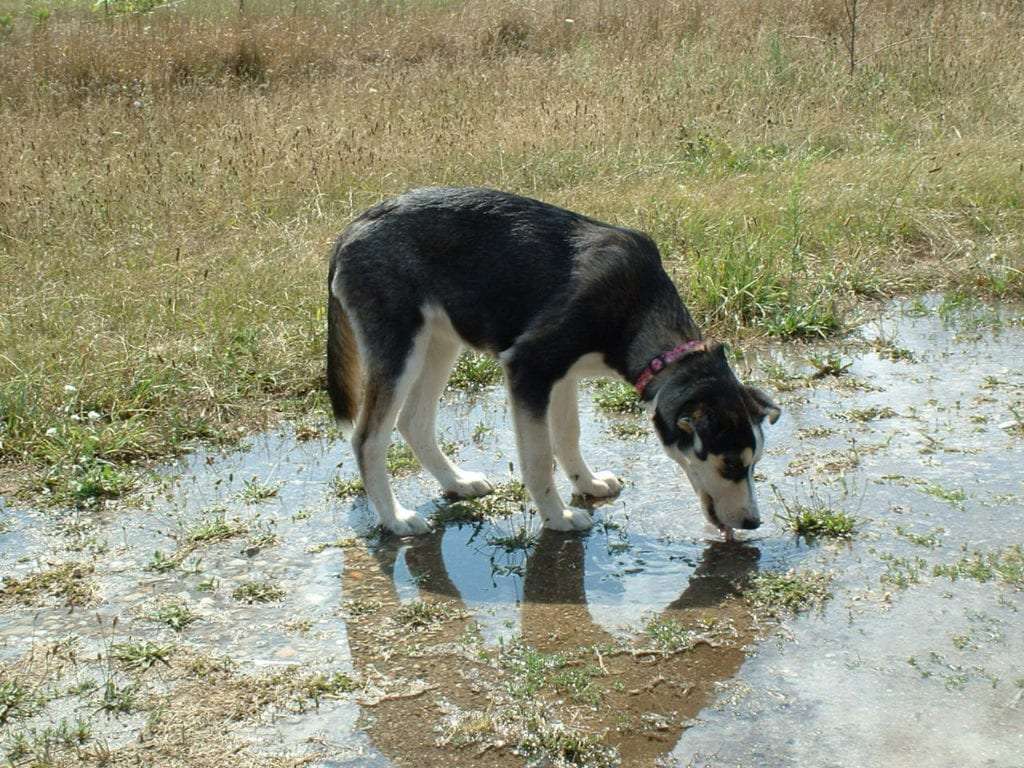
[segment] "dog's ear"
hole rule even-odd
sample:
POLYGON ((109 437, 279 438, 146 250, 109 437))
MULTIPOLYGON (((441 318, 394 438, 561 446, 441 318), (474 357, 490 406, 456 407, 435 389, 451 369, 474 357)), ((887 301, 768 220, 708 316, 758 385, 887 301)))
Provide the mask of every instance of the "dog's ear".
POLYGON ((775 424, 778 420, 781 414, 781 409, 766 393, 754 387, 748 386, 743 387, 748 397, 748 406, 752 415, 759 421, 763 421, 766 417, 770 424, 775 424))

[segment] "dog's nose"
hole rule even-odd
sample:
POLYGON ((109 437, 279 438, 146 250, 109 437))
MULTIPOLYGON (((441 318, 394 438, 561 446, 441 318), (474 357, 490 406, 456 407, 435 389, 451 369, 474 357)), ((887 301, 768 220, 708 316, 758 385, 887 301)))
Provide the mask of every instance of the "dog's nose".
POLYGON ((753 530, 759 528, 761 524, 761 521, 757 519, 753 519, 745 518, 742 523, 742 529, 749 530, 753 530))

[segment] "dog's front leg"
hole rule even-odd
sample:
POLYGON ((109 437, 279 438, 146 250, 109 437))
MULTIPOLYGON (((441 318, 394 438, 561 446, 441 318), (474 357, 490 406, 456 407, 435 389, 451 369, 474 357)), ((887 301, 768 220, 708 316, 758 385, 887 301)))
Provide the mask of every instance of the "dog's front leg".
POLYGON ((537 414, 528 406, 512 395, 511 406, 517 441, 524 484, 542 516, 545 527, 555 530, 585 530, 593 524, 589 515, 583 510, 567 508, 560 497, 555 486, 553 467, 554 463, 547 413, 537 414))
POLYGON ((582 456, 579 445, 580 429, 577 396, 577 381, 567 377, 556 383, 552 390, 548 419, 550 423, 555 456, 559 464, 572 483, 575 491, 579 495, 598 498, 614 496, 621 490, 622 484, 612 472, 593 472, 582 456))

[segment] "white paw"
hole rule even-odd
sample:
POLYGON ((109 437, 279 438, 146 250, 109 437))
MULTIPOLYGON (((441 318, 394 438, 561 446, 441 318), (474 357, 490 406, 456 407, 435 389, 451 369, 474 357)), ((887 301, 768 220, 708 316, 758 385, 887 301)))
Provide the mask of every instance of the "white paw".
POLYGON ((395 518, 389 522, 382 521, 382 525, 393 533, 398 536, 404 536, 425 534, 430 531, 430 526, 427 520, 414 511, 402 508, 399 508, 396 512, 395 518))
POLYGON ((598 498, 603 498, 613 496, 619 493, 623 486, 622 482, 611 472, 606 471, 597 473, 589 478, 580 478, 574 484, 575 491, 580 495, 598 498))
POLYGON ((444 491, 446 495, 464 499, 477 497, 489 494, 494 490, 492 483, 481 473, 475 472, 461 471, 452 481, 444 485, 444 491))
POLYGON ((564 509, 561 513, 545 517, 544 527, 552 530, 563 531, 577 531, 589 529, 592 525, 592 520, 590 516, 586 511, 577 509, 564 509))

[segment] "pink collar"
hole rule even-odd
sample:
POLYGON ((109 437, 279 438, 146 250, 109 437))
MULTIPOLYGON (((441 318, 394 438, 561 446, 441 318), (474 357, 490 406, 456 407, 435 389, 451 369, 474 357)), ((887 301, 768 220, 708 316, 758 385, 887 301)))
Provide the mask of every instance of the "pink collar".
POLYGON ((642 396, 646 387, 654 376, 666 367, 692 352, 703 351, 707 348, 705 342, 701 340, 689 340, 666 352, 661 353, 652 359, 636 379, 634 386, 638 394, 642 396))

